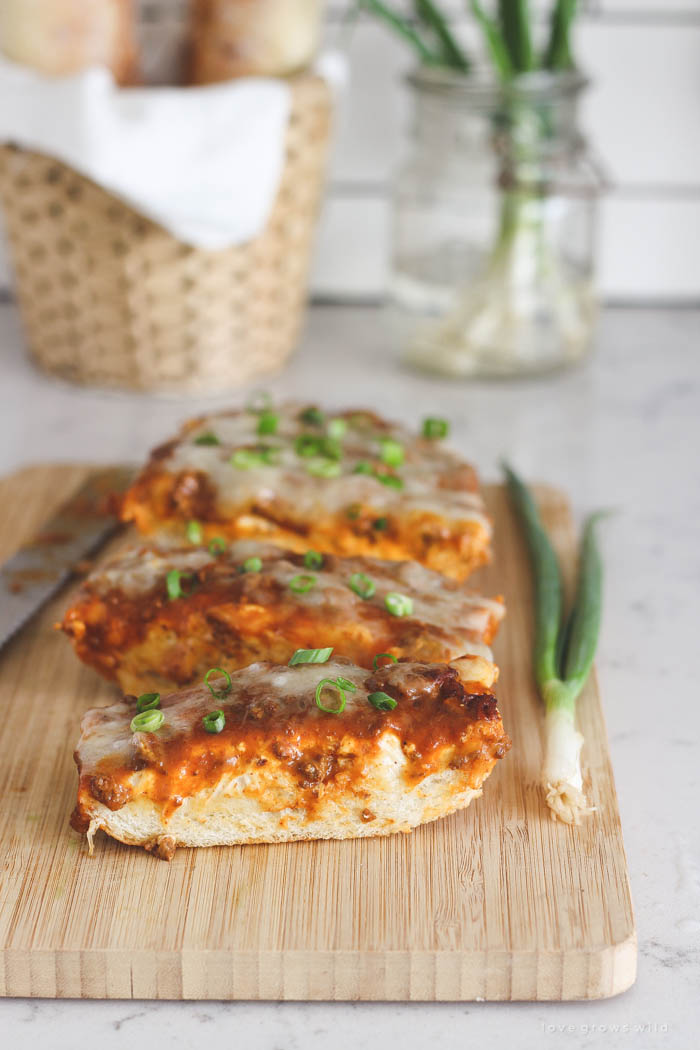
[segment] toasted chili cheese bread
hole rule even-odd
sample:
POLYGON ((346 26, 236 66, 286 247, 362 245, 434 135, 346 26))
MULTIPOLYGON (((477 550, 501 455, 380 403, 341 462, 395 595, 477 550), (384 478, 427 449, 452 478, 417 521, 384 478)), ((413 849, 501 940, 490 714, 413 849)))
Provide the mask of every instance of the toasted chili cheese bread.
POLYGON ((186 424, 179 436, 157 450, 124 499, 123 517, 147 534, 166 529, 183 537, 185 524, 193 518, 201 523, 205 541, 213 537, 266 539, 299 552, 311 548, 346 556, 372 556, 392 560, 412 560, 460 580, 489 559, 491 526, 482 503, 474 470, 438 440, 418 437, 370 412, 344 411, 331 420, 312 406, 288 404, 263 411, 235 411, 198 419, 186 424))
POLYGON ((177 846, 206 846, 321 838, 347 838, 403 832, 464 807, 481 793, 483 781, 510 746, 492 693, 477 677, 481 664, 466 658, 445 665, 411 662, 391 664, 371 673, 343 660, 290 667, 258 663, 216 681, 217 699, 202 685, 161 698, 162 725, 153 732, 132 731, 135 703, 127 701, 86 713, 75 758, 79 769, 78 801, 71 825, 92 839, 98 828, 125 843, 144 846, 169 860, 177 846), (208 732, 204 720, 215 710, 219 732, 208 732), (331 683, 318 692, 324 679, 331 683))
POLYGON ((213 665, 234 669, 264 658, 284 665, 296 649, 329 646, 361 666, 371 668, 378 652, 442 663, 467 652, 484 659, 484 681, 491 686, 495 672, 488 647, 505 612, 501 601, 481 598, 462 585, 414 563, 287 552, 270 544, 243 540, 224 548, 172 548, 145 546, 128 550, 87 579, 62 624, 81 659, 129 692, 138 694, 152 690, 172 690, 199 680, 213 665), (168 582, 179 591, 180 597, 169 597, 168 582))

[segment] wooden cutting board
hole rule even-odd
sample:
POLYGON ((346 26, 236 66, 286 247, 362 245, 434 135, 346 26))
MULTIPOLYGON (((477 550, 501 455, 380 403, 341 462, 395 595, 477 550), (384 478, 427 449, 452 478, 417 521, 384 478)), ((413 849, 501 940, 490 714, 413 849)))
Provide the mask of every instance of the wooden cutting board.
MULTIPOLYGON (((98 835, 92 859, 82 838, 68 827, 78 780, 71 755, 84 709, 114 701, 115 690, 76 660, 67 639, 51 628, 70 598, 68 591, 34 618, 0 655, 0 868, 0 993, 7 996, 188 999, 553 1000, 606 997, 628 988, 636 977, 636 937, 619 815, 598 689, 591 680, 580 703, 587 790, 598 810, 577 829, 550 820, 537 781, 541 758, 541 708, 531 681, 531 592, 525 553, 501 487, 485 492, 496 526, 495 563, 475 581, 488 594, 505 593, 509 612, 494 651, 501 666, 500 707, 514 747, 486 783, 483 797, 466 811, 404 835, 355 841, 327 841, 177 851, 171 864, 98 835)), ((12 554, 84 479, 87 467, 38 466, 0 482, 0 560, 12 554)), ((572 521, 564 498, 552 490, 540 489, 541 506, 570 580, 574 556, 572 521)))

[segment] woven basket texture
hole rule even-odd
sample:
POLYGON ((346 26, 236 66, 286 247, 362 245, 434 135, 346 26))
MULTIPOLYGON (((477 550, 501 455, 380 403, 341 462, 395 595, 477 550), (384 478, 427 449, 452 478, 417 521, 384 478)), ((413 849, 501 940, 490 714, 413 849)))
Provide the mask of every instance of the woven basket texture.
POLYGON ((150 391, 177 392, 214 392, 237 387, 256 377, 278 370, 296 345, 303 317, 312 239, 322 187, 330 128, 331 100, 328 84, 311 74, 291 79, 292 105, 287 135, 285 166, 272 213, 263 232, 250 242, 218 251, 205 251, 182 243, 89 180, 54 159, 10 146, 0 147, 0 193, 13 262, 17 295, 29 352, 42 369, 78 383, 150 391))

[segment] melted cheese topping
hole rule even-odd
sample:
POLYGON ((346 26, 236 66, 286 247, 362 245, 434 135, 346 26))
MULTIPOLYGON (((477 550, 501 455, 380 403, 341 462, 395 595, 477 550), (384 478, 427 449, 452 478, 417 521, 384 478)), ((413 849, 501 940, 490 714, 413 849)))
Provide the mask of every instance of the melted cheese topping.
MULTIPOLYGON (((444 768, 473 768, 478 779, 509 746, 493 696, 474 682, 464 681, 462 668, 420 663, 399 663, 370 674, 347 661, 335 660, 325 664, 283 668, 260 662, 234 674, 228 695, 215 699, 203 686, 162 698, 163 725, 154 733, 132 733, 129 724, 136 708, 127 702, 87 713, 77 754, 81 778, 79 809, 88 819, 90 797, 116 811, 138 796, 155 800, 171 813, 188 797, 269 765, 273 785, 276 769, 282 779, 292 778, 307 809, 336 791, 346 794, 365 773, 367 763, 375 762, 389 737, 399 744, 406 763, 401 775, 410 786, 444 768), (321 680, 346 679, 344 708, 335 714, 319 710, 314 695, 321 680), (219 734, 206 733, 201 719, 215 707, 223 711, 227 722, 219 734), (397 701, 393 711, 377 710, 367 698, 380 691, 397 701)), ((331 690, 321 698, 326 707, 341 707, 339 694, 331 690)), ((237 786, 245 791, 245 779, 237 786)))

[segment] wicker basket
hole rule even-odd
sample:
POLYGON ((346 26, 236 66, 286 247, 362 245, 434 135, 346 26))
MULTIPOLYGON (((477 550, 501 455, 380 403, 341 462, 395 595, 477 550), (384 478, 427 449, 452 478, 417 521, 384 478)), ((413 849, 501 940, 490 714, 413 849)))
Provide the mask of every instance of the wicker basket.
POLYGON ((251 242, 215 252, 186 246, 87 179, 53 159, 11 147, 0 147, 0 191, 14 266, 17 294, 29 350, 42 369, 80 383, 155 391, 221 391, 280 368, 296 344, 303 315, 311 244, 322 184, 329 136, 331 100, 326 82, 308 74, 292 80, 292 102, 284 170, 274 207, 265 230, 251 242))

